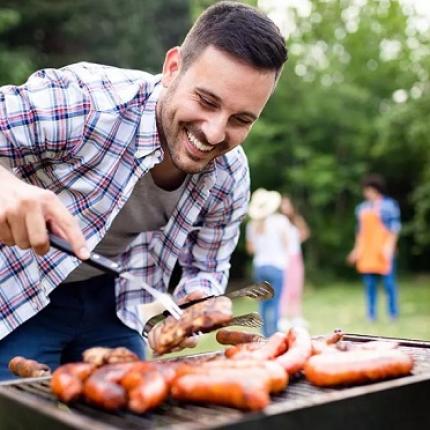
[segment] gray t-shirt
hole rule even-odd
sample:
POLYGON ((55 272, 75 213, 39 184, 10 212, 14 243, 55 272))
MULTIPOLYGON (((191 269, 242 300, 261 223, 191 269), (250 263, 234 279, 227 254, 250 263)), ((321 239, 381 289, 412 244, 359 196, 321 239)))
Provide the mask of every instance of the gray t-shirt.
MULTIPOLYGON (((123 253, 131 242, 142 232, 158 230, 165 225, 172 214, 187 183, 188 176, 184 181, 179 188, 172 191, 167 191, 157 186, 154 182, 150 173, 148 171, 136 184, 129 199, 122 208, 104 237, 96 247, 94 251, 104 256, 115 260, 123 253)), ((104 273, 97 269, 91 267, 86 264, 82 264, 68 276, 64 282, 72 282, 81 281, 104 273)))

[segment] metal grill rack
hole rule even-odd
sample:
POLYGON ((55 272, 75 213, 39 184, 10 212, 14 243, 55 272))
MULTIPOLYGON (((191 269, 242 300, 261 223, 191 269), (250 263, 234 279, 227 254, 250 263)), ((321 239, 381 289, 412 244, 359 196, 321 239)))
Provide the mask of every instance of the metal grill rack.
MULTIPOLYGON (((117 430, 170 429, 174 430, 213 429, 260 429, 264 426, 269 428, 298 429, 314 428, 319 429, 389 429, 430 428, 430 413, 426 410, 430 393, 430 342, 415 341, 402 339, 393 339, 400 343, 400 348, 413 355, 415 359, 414 373, 407 377, 349 388, 316 388, 302 378, 291 381, 286 391, 272 398, 272 402, 263 412, 253 413, 246 413, 229 408, 210 405, 181 404, 171 400, 153 412, 142 415, 136 415, 129 412, 109 413, 80 402, 70 406, 60 403, 50 391, 49 378, 37 378, 16 380, 0 386, 0 430, 28 429, 34 430, 67 429, 117 430)), ((344 339, 357 342, 377 339, 373 337, 358 335, 349 335, 344 339)))

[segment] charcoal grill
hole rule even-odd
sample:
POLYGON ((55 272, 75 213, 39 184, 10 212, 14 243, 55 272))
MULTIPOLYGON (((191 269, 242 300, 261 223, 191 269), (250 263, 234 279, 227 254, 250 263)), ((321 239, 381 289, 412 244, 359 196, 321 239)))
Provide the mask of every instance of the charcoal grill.
POLYGON ((412 375, 397 379, 348 388, 325 389, 313 387, 302 378, 292 381, 285 392, 273 398, 272 402, 263 412, 247 413, 224 407, 184 404, 171 401, 151 413, 138 415, 127 412, 109 413, 81 403, 68 406, 57 401, 50 391, 48 378, 21 379, 0 384, 0 430, 78 430, 128 430, 161 429, 178 430, 209 429, 242 429, 250 430, 263 428, 291 430, 314 429, 330 430, 363 429, 401 429, 430 428, 429 400, 430 396, 430 342, 349 334, 343 339, 355 342, 374 340, 397 340, 401 348, 415 357, 415 367, 412 375))

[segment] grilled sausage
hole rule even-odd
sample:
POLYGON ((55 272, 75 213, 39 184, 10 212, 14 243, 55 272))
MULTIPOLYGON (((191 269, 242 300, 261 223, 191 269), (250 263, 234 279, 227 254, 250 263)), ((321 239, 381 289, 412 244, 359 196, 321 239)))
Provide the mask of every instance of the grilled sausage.
POLYGON ((134 367, 122 377, 120 383, 127 390, 128 396, 128 409, 136 413, 144 413, 162 404, 168 396, 169 392, 169 386, 162 374, 154 365, 145 365, 148 363, 140 362, 141 366, 136 366, 134 367))
POLYGON ((333 331, 333 332, 326 336, 320 336, 312 339, 312 355, 318 354, 328 350, 338 343, 344 337, 344 333, 341 329, 337 329, 333 331))
POLYGON ((241 344, 230 347, 225 352, 226 357, 236 360, 248 359, 261 360, 267 360, 272 359, 284 353, 288 347, 288 339, 286 334, 280 332, 276 332, 265 342, 258 342, 241 344))
POLYGON ((273 361, 241 360, 234 361, 232 360, 217 360, 206 363, 201 366, 197 367, 186 365, 179 367, 177 371, 177 378, 187 374, 194 374, 229 375, 234 378, 239 376, 248 379, 254 379, 258 380, 265 385, 269 392, 274 393, 279 392, 285 389, 288 383, 288 376, 282 367, 277 363, 273 361))
POLYGON ((291 376, 302 370, 307 360, 311 356, 312 348, 311 337, 306 329, 299 327, 294 327, 289 330, 288 337, 288 350, 283 354, 275 358, 276 362, 282 365, 285 371, 291 376))
POLYGON ((51 383, 51 388, 54 394, 62 401, 66 403, 72 402, 78 399, 81 395, 83 391, 83 383, 95 369, 94 365, 86 363, 71 363, 61 366, 55 370, 52 376, 51 383))
POLYGON ((87 363, 91 363, 97 366, 100 366, 104 364, 112 364, 119 363, 134 362, 139 360, 139 358, 136 354, 124 347, 111 348, 101 347, 94 347, 88 349, 83 352, 83 361, 87 363))
POLYGON ((235 345, 254 342, 264 341, 264 337, 258 334, 240 331, 224 329, 220 329, 216 334, 216 339, 220 344, 227 345, 235 345))
POLYGON ((185 309, 179 321, 170 316, 158 324, 149 332, 148 341, 151 347, 157 355, 161 355, 173 350, 174 348, 183 343, 186 338, 198 332, 207 332, 213 329, 221 327, 232 319, 233 315, 232 310, 232 303, 230 299, 224 296, 214 297, 192 305, 185 309))
POLYGON ((51 369, 45 364, 43 364, 31 359, 27 359, 21 356, 16 356, 10 360, 8 366, 10 371, 17 376, 24 378, 32 377, 36 377, 47 376, 51 374, 51 369))
POLYGON ((322 386, 350 385, 403 376, 411 372, 413 365, 413 358, 401 350, 380 348, 372 350, 356 350, 327 354, 324 353, 311 357, 305 365, 305 375, 308 380, 315 385, 322 386))
POLYGON ((270 398, 267 389, 260 381, 240 376, 225 375, 221 374, 191 374, 185 375, 175 380, 171 390, 173 398, 183 401, 188 401, 200 403, 210 403, 238 408, 243 410, 256 411, 264 409, 269 404, 270 398))
POLYGON ((120 364, 116 364, 106 365, 95 370, 87 380, 85 381, 83 389, 83 394, 85 398, 89 403, 110 411, 115 411, 124 407, 127 405, 127 396, 126 389, 118 383, 126 373, 131 370, 136 363, 122 363, 120 364))

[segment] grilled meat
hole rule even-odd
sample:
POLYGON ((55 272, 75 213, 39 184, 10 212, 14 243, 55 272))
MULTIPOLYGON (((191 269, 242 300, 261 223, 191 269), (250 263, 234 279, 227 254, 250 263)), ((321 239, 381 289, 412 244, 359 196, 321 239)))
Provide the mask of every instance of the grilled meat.
POLYGON ((112 348, 98 347, 94 347, 88 349, 83 352, 83 361, 87 363, 91 363, 98 367, 104 364, 110 364, 131 362, 138 361, 139 357, 134 353, 126 348, 122 347, 112 348))
POLYGON ((81 396, 83 389, 83 383, 90 375, 94 371, 95 367, 94 365, 86 363, 69 363, 60 367, 54 371, 51 381, 51 388, 54 394, 62 401, 66 403, 72 402, 76 400, 81 396))
POLYGON ((87 380, 85 381, 83 389, 83 394, 87 402, 107 410, 114 411, 123 408, 127 405, 127 393, 125 388, 119 383, 126 373, 131 370, 135 363, 122 363, 120 364, 112 364, 103 366, 95 370, 87 380))
POLYGON ((254 342, 264 341, 264 337, 258 334, 254 333, 250 333, 242 331, 233 330, 225 329, 220 329, 216 334, 216 339, 220 344, 227 345, 235 345, 254 342))
POLYGON ((375 349, 357 349, 345 352, 329 353, 324 353, 311 357, 306 364, 304 369, 306 378, 315 385, 322 386, 351 385, 408 375, 411 371, 413 366, 413 359, 406 353, 395 349, 377 348, 375 349))
POLYGON ((233 376, 229 373, 224 374, 220 372, 211 374, 198 373, 185 375, 177 379, 172 386, 172 397, 178 400, 202 403, 210 403, 238 408, 245 410, 255 411, 264 409, 270 402, 269 392, 262 381, 237 374, 233 376))
POLYGON ((179 321, 170 316, 155 326, 150 332, 148 338, 149 343, 154 352, 159 355, 164 354, 172 350, 183 342, 188 337, 197 332, 207 332, 215 328, 220 327, 232 319, 232 304, 230 299, 224 296, 211 298, 195 304, 184 310, 184 312, 179 321))
POLYGON ((284 353, 288 347, 288 339, 286 334, 279 332, 277 332, 265 341, 246 343, 232 346, 225 351, 226 357, 236 360, 250 359, 259 360, 267 360, 272 359, 284 353))
POLYGON ((275 358, 276 362, 282 365, 285 371, 291 376, 302 370, 306 362, 311 355, 312 349, 311 337, 306 329, 297 327, 292 327, 288 333, 288 350, 283 354, 275 358))
POLYGON ((8 366, 10 371, 17 376, 24 378, 32 377, 36 377, 47 376, 51 374, 51 369, 46 364, 40 363, 36 361, 31 359, 27 359, 21 356, 16 356, 10 360, 8 366))
POLYGON ((165 376, 161 371, 162 365, 157 366, 147 362, 140 362, 135 365, 121 378, 120 383, 126 390, 128 394, 128 409, 136 413, 144 413, 162 404, 167 399, 169 392, 169 383, 165 376))

